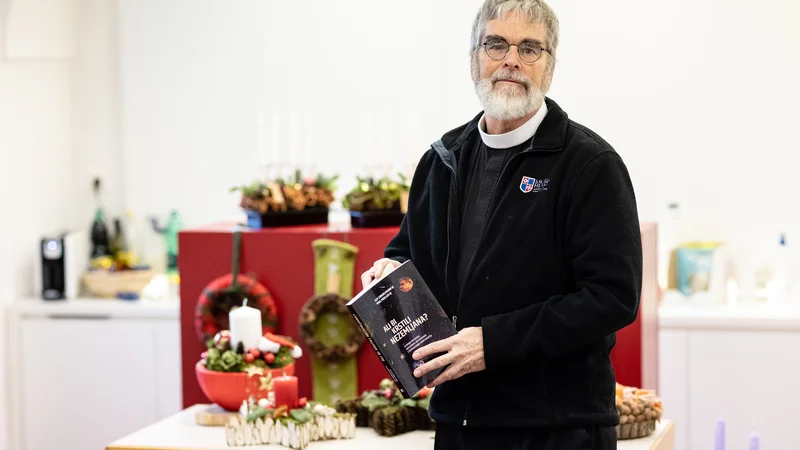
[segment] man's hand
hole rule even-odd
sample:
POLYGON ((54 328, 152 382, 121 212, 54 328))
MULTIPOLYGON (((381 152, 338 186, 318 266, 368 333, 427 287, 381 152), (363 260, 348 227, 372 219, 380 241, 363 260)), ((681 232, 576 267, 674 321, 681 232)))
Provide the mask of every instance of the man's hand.
POLYGON ((485 370, 483 339, 482 328, 478 327, 464 328, 456 335, 440 341, 435 342, 419 349, 412 355, 416 361, 429 355, 446 352, 415 369, 414 376, 419 377, 435 369, 441 368, 449 365, 435 380, 427 385, 431 388, 448 381, 456 379, 470 373, 485 370))
POLYGON ((385 270, 389 267, 389 272, 400 266, 400 263, 394 260, 386 258, 382 258, 374 262, 373 267, 361 274, 362 289, 365 289, 373 281, 383 276, 385 270))

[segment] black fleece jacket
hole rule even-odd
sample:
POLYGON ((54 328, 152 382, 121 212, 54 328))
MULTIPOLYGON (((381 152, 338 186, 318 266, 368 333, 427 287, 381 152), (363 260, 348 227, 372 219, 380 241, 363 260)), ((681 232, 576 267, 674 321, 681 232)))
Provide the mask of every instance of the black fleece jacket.
POLYGON ((456 318, 457 328, 482 327, 486 369, 437 386, 431 400, 430 413, 436 421, 482 426, 616 425, 619 421, 615 405, 615 376, 608 356, 615 343, 615 332, 636 320, 642 277, 641 239, 635 196, 626 166, 611 146, 591 130, 570 120, 562 109, 548 97, 548 112, 530 147, 509 159, 495 188, 481 240, 464 282, 459 285, 456 274, 458 259, 462 188, 459 182, 459 165, 472 156, 480 114, 468 123, 445 134, 420 160, 412 181, 408 212, 398 232, 385 249, 385 256, 400 261, 411 259, 449 316, 456 318))

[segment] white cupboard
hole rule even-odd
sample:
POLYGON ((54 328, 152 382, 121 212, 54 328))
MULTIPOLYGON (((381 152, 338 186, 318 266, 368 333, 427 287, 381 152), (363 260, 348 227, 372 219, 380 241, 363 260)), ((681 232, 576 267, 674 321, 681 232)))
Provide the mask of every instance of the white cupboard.
POLYGON ((30 300, 14 304, 9 311, 9 376, 11 400, 10 428, 13 447, 20 450, 79 449, 101 449, 114 440, 178 412, 181 408, 180 342, 177 302, 162 303, 136 302, 129 303, 113 300, 79 300, 64 302, 49 302, 30 300))
POLYGON ((714 448, 714 433, 717 420, 723 416, 727 428, 726 450, 747 450, 751 433, 756 431, 760 438, 761 448, 782 449, 797 448, 796 411, 800 401, 800 392, 797 388, 800 370, 800 307, 729 307, 661 307, 660 318, 659 392, 663 400, 665 417, 676 421, 676 450, 702 450, 714 448))

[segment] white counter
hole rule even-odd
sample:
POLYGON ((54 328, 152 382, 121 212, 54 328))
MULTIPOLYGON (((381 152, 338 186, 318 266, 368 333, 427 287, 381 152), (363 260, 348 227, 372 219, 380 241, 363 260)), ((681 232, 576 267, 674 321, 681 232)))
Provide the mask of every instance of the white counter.
POLYGON ((54 300, 50 301, 38 299, 26 299, 15 302, 8 306, 8 314, 20 317, 53 317, 57 318, 62 316, 75 317, 144 319, 179 319, 179 300, 171 300, 155 301, 142 299, 131 301, 112 299, 81 298, 72 300, 54 300))
MULTIPOLYGON (((107 446, 107 450, 229 450, 237 447, 228 447, 225 441, 224 427, 207 427, 197 425, 195 417, 198 410, 209 405, 195 405, 179 413, 116 441, 107 446)), ((429 431, 416 431, 392 437, 381 437, 370 428, 358 428, 355 440, 335 440, 310 444, 308 449, 312 450, 316 448, 328 450, 349 449, 375 449, 388 450, 433 449, 434 441, 434 433, 429 431)), ((646 438, 618 442, 618 450, 673 450, 673 426, 671 421, 663 421, 658 426, 654 434, 646 438)), ((248 446, 241 449, 285 449, 279 446, 248 446)))

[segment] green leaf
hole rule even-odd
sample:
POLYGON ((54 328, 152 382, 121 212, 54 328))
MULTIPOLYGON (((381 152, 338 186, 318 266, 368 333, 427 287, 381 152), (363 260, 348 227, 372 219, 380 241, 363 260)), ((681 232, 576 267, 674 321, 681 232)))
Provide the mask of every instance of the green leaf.
POLYGON ((400 406, 411 407, 415 407, 417 406, 417 402, 415 400, 411 399, 402 399, 399 404, 400 406))
POLYGON ((301 423, 307 422, 313 419, 313 414, 306 410, 302 409, 292 409, 289 413, 292 418, 301 423))
POLYGON ((373 393, 369 393, 362 401, 362 405, 372 411, 378 408, 387 407, 391 405, 390 400, 382 396, 379 396, 373 393))

